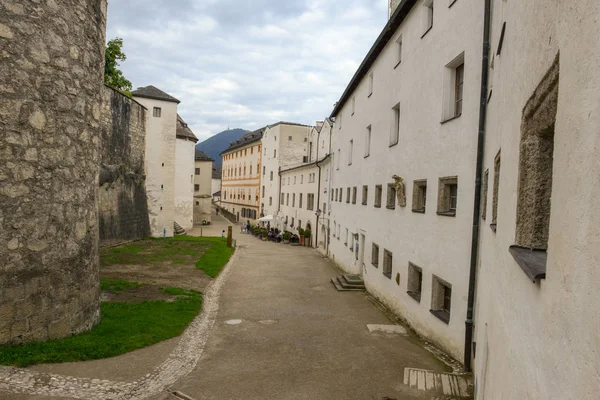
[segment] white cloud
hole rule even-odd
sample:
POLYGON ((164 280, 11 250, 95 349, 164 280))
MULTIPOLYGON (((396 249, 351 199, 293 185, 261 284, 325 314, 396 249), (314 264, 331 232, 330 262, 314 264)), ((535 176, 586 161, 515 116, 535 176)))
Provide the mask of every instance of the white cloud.
POLYGON ((252 129, 281 120, 312 123, 327 116, 386 22, 388 0, 301 0, 292 2, 276 0, 254 0, 250 2, 235 0, 204 1, 178 0, 176 8, 170 0, 129 0, 125 2, 110 2, 107 38, 123 37, 128 60, 122 65, 123 71, 136 87, 152 84, 180 99, 179 112, 201 140, 230 127, 252 129))

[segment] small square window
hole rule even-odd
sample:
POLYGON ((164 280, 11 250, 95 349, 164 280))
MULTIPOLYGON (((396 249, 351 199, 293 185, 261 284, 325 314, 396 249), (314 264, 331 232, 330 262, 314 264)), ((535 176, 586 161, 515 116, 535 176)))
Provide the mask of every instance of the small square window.
POLYGON ((409 262, 408 273, 407 294, 414 299, 419 302, 421 301, 422 285, 422 269, 419 267, 409 262))
POLYGON ((292 136, 288 136, 288 141, 292 141, 292 136))
POLYGON ((352 204, 356 204, 357 196, 357 187, 353 187, 352 192, 352 204))
POLYGON ((196 184, 194 185, 194 189, 197 193, 200 189, 200 185, 199 184, 196 184))
POLYGON ((372 265, 378 268, 379 264, 379 247, 377 244, 373 243, 372 246, 372 259, 371 261, 372 265))
POLYGON ((368 185, 364 185, 362 189, 362 205, 367 205, 368 199, 368 185))
POLYGON ((455 216, 457 207, 458 183, 458 177, 446 177, 439 179, 438 208, 438 215, 451 216, 455 216))
POLYGON ((432 290, 431 313, 445 323, 449 324, 451 312, 452 292, 452 287, 449 283, 434 275, 432 281, 432 290))
POLYGON ((160 118, 161 118, 162 111, 161 108, 157 107, 154 107, 153 110, 153 117, 160 118))
POLYGON ((412 212, 425 213, 426 209, 427 187, 427 180, 415 180, 413 184, 413 201, 412 212))
POLYGON ((382 185, 376 185, 375 188, 375 197, 374 206, 375 208, 379 208, 381 207, 382 193, 382 185))
POLYGON ((395 185, 391 183, 387 185, 387 195, 386 208, 391 210, 395 209, 396 199, 396 190, 395 185))
POLYGON ((200 168, 195 168, 195 175, 200 175, 200 168))
POLYGON ((383 275, 391 279, 393 266, 393 261, 392 252, 391 252, 386 249, 384 249, 383 269, 382 271, 383 275))

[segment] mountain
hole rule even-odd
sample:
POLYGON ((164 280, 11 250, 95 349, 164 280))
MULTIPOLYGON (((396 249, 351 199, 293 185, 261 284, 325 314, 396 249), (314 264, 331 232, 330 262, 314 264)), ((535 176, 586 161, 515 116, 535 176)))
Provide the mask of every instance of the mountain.
POLYGON ((202 142, 197 144, 196 148, 206 154, 214 160, 215 164, 218 168, 221 168, 222 162, 220 155, 220 153, 229 147, 230 143, 235 141, 249 131, 241 129, 232 129, 221 132, 202 142))

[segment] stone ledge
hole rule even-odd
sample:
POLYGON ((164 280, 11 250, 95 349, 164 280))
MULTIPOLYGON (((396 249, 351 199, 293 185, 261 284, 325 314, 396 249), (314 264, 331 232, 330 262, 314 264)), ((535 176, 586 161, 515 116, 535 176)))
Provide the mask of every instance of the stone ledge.
POLYGON ((517 263, 525 273, 534 283, 538 280, 546 278, 546 272, 547 254, 546 250, 525 248, 515 245, 509 247, 509 251, 517 263))

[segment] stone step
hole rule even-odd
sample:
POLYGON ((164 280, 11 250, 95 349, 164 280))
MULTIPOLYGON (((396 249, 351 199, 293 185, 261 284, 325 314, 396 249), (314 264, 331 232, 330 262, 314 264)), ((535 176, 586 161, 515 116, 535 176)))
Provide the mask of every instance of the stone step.
POLYGON ((472 392, 473 390, 470 375, 446 373, 440 373, 433 371, 411 368, 404 368, 403 384, 415 389, 455 399, 472 399, 472 392))
POLYGON ((177 235, 182 235, 186 234, 186 230, 181 227, 177 222, 174 222, 174 233, 177 235))
POLYGON ((364 287, 364 282, 363 278, 359 275, 354 275, 347 274, 343 275, 343 280, 349 285, 356 285, 364 287))
POLYGON ((365 289, 365 285, 363 284, 349 283, 342 277, 338 276, 337 279, 341 286, 345 288, 352 288, 364 290, 365 289))
POLYGON ((338 276, 331 279, 332 284, 335 286, 338 291, 364 291, 364 287, 353 286, 349 285, 345 282, 343 278, 338 276))

